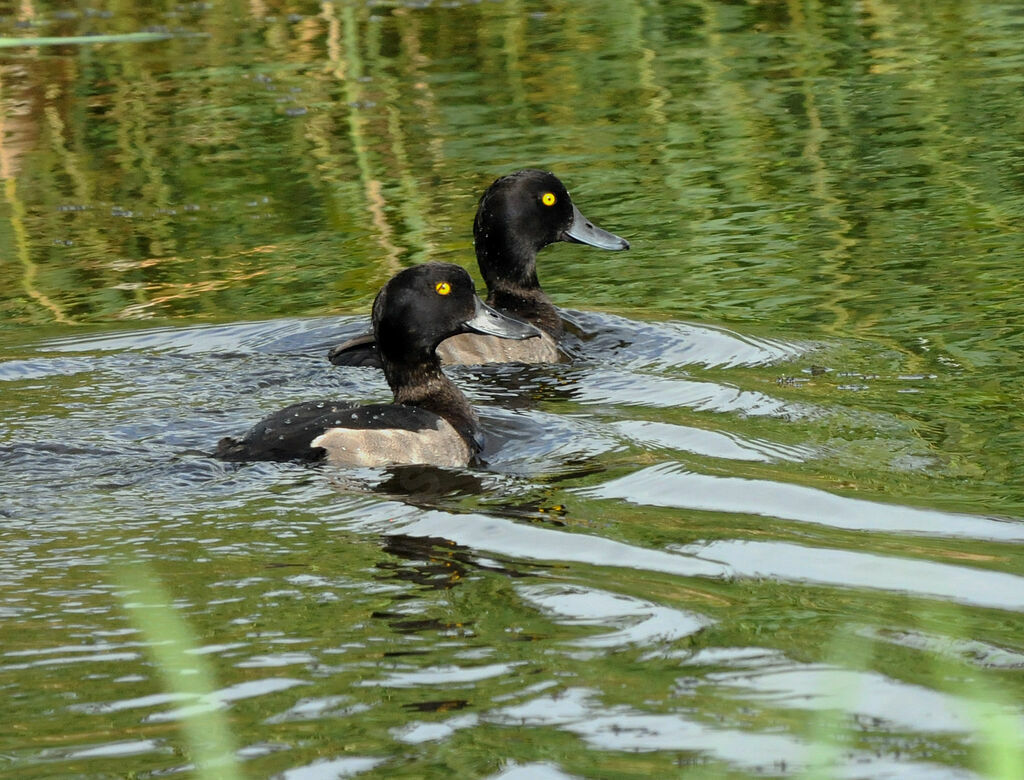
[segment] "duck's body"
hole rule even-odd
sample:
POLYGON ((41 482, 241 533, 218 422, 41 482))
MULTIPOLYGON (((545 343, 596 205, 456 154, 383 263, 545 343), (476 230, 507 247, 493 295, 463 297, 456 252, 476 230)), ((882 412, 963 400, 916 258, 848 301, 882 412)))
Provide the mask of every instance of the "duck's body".
POLYGON ((262 419, 242 439, 226 438, 219 442, 215 456, 225 460, 321 460, 349 466, 378 466, 416 463, 443 466, 464 466, 473 460, 482 448, 483 438, 476 416, 463 393, 442 373, 436 347, 444 338, 470 330, 515 339, 526 339, 539 335, 535 327, 503 316, 476 298, 469 275, 458 266, 430 262, 400 272, 379 292, 373 307, 374 336, 387 380, 394 394, 394 403, 357 406, 346 402, 314 401, 295 404, 262 419))
MULTIPOLYGON (((565 358, 557 345, 564 332, 562 320, 553 304, 540 286, 536 270, 536 255, 544 246, 561 241, 580 243, 614 251, 629 249, 628 241, 593 225, 579 212, 562 183, 551 173, 529 169, 516 172, 495 181, 481 197, 474 224, 474 242, 478 265, 488 289, 487 304, 503 313, 536 326, 545 335, 527 342, 499 342, 492 337, 467 334, 448 339, 439 346, 438 353, 444 363, 522 362, 526 363, 557 362, 565 358)), ((380 365, 373 338, 369 333, 332 348, 328 356, 332 363, 339 365, 380 365)))
POLYGON ((437 352, 443 364, 481 365, 491 363, 557 363, 566 359, 558 344, 550 334, 542 331, 539 337, 523 342, 514 342, 496 337, 473 334, 462 334, 448 338, 439 346, 437 352))
POLYGON ((294 404, 266 417, 241 439, 224 439, 219 443, 216 456, 225 460, 323 460, 340 465, 374 467, 411 463, 426 463, 439 466, 463 466, 470 462, 479 449, 479 444, 463 435, 444 417, 419 407, 391 404, 358 405, 322 400, 294 404))

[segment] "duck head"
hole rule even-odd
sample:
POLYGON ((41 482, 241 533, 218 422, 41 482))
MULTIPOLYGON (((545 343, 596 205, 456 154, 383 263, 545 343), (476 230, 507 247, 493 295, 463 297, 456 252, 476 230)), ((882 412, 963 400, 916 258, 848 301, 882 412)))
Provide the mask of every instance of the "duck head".
POLYGON ((426 263, 405 269, 394 276, 379 292, 373 304, 372 319, 375 338, 384 363, 422 363, 435 364, 437 360, 434 350, 441 341, 458 333, 473 332, 513 339, 523 339, 541 335, 539 330, 530 324, 503 315, 486 304, 476 295, 471 277, 461 266, 445 263, 426 263))
POLYGON ((598 248, 615 251, 626 250, 630 246, 628 241, 593 224, 577 209, 563 183, 551 173, 533 169, 525 169, 500 178, 489 187, 480 200, 474 226, 474 236, 479 266, 489 290, 512 286, 528 289, 538 287, 535 262, 537 252, 549 244, 562 241, 585 244, 598 248))

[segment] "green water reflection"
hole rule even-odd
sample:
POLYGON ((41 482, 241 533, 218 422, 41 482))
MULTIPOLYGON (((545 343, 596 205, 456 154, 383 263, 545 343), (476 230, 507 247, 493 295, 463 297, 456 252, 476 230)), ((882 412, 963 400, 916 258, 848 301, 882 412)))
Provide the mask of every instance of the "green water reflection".
MULTIPOLYGON (((718 414, 639 399, 634 407, 535 394, 551 415, 591 416, 595 426, 654 421, 813 450, 814 460, 741 463, 637 443, 600 457, 601 472, 554 477, 519 497, 454 495, 438 501, 443 510, 523 513, 530 523, 657 548, 763 535, 763 517, 603 500, 576 491, 672 458, 697 473, 793 483, 870 499, 1001 517, 1024 517, 1024 432, 1022 402, 1024 207, 1024 10, 1015 1, 731 2, 704 1, 254 2, 107 4, 73 9, 51 2, 0 3, 0 39, 99 36, 94 43, 0 47, 0 346, 6 358, 34 357, 39 339, 155 326, 365 313, 378 287, 400 267, 430 259, 458 262, 474 273, 471 227, 476 199, 495 176, 533 165, 558 172, 587 216, 633 242, 623 255, 558 244, 540 255, 540 280, 558 305, 658 323, 681 320, 728 328, 749 337, 821 345, 803 361, 776 366, 675 366, 656 378, 715 382, 812 410, 803 415, 718 414), (572 504, 567 517, 535 509, 572 504), (144 31, 160 40, 112 40, 144 31)), ((680 700, 742 733, 778 728, 802 737, 812 730, 801 711, 729 698, 735 668, 711 652, 725 648, 779 652, 809 664, 858 657, 857 642, 873 640, 870 670, 951 695, 961 691, 921 660, 921 648, 970 663, 982 653, 1024 653, 1016 614, 985 607, 950 613, 902 596, 768 581, 712 582, 598 566, 559 569, 554 578, 709 616, 717 622, 668 651, 561 654, 560 645, 589 635, 586 621, 557 621, 539 592, 516 587, 537 572, 530 561, 500 561, 491 569, 465 568, 456 543, 405 542, 413 552, 381 548, 378 538, 351 530, 338 542, 337 496, 298 480, 274 494, 206 509, 167 526, 132 503, 157 571, 184 602, 206 604, 213 581, 244 581, 252 569, 301 608, 269 610, 259 594, 187 615, 210 646, 243 642, 273 655, 274 639, 294 640, 322 665, 308 695, 351 726, 343 738, 325 737, 286 688, 232 708, 240 745, 256 745, 260 772, 273 773, 339 754, 383 757, 409 724, 467 716, 436 744, 387 769, 389 776, 483 776, 503 769, 496 755, 526 763, 554 756, 564 771, 604 777, 663 776, 670 771, 758 771, 695 748, 580 749, 588 734, 541 724, 538 748, 497 719, 473 721, 480 701, 505 707, 532 684, 571 677, 601 681, 604 704, 670 713, 680 700), (476 649, 514 672, 424 700, 421 688, 365 683, 396 658, 416 660, 427 645, 423 667, 453 665, 476 649), (195 572, 206 532, 232 548, 221 570, 195 572), (681 681, 677 662, 682 650, 709 655, 681 681), (292 564, 327 581, 288 580, 292 564)), ((82 728, 62 707, 105 697, 67 667, 40 665, 25 673, 17 736, 1 749, 21 761, 54 760, 62 772, 155 771, 182 763, 172 753, 174 724, 112 709, 82 728), (85 760, 45 751, 106 741, 120 734, 160 743, 141 757, 85 760)), ((774 519, 770 538, 1024 575, 1024 560, 1014 544, 872 534, 774 519)), ((116 405, 118 393, 84 370, 64 379, 11 381, 0 397, 0 443, 13 444, 33 418, 70 419, 88 403, 116 405)), ((906 755, 950 768, 979 765, 953 727, 906 739, 906 755)), ((115 613, 119 603, 101 565, 78 570, 70 563, 51 600, 73 590, 85 608, 115 613)), ((77 641, 74 625, 24 627, 10 616, 21 650, 77 641)), ((1012 700, 1024 700, 1018 663, 985 668, 1012 700)), ((76 535, 63 529, 36 550, 73 563, 76 535)), ((103 513, 111 477, 102 473, 76 511, 103 513)), ((129 530, 104 528, 86 543, 132 549, 129 530)), ((124 701, 154 693, 154 682, 142 676, 117 688, 124 701)), ((870 752, 881 738, 869 729, 848 736, 851 748, 870 752)), ((233 685, 251 674, 224 662, 233 685)), ((568 368, 551 382, 587 382, 568 368)))

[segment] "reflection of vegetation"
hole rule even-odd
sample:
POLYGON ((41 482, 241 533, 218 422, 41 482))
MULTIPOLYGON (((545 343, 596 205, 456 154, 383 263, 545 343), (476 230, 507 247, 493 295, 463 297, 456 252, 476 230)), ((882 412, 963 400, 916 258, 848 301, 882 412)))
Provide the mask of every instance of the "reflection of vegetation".
POLYGON ((50 313, 55 322, 66 324, 72 323, 57 304, 48 296, 38 290, 36 282, 38 268, 30 258, 25 225, 25 212, 24 205, 19 199, 16 180, 8 177, 4 183, 4 198, 8 206, 11 232, 14 246, 10 248, 17 254, 23 268, 21 285, 29 297, 50 313))
MULTIPOLYGON (((968 267, 943 262, 949 231, 968 222, 1005 230, 1012 213, 1000 203, 998 177, 978 177, 942 150, 950 137, 971 135, 959 106, 971 99, 967 61, 930 54, 940 46, 959 56, 949 16, 873 2, 861 16, 813 3, 751 5, 637 3, 553 4, 540 16, 529 3, 424 9, 327 3, 312 17, 303 4, 280 3, 141 11, 120 7, 103 30, 86 18, 48 26, 45 32, 121 34, 166 20, 205 36, 23 56, 7 78, 6 103, 27 100, 29 121, 63 130, 39 133, 18 174, 29 209, 30 260, 38 269, 39 294, 70 318, 91 319, 113 316, 259 314, 364 306, 378 284, 399 265, 466 249, 472 198, 493 174, 528 163, 556 166, 595 200, 618 198, 603 211, 653 239, 630 263, 638 279, 662 279, 652 300, 630 299, 623 288, 553 257, 547 277, 569 289, 583 281, 592 305, 643 305, 743 318, 754 304, 769 316, 841 329, 887 327, 866 300, 888 295, 894 283, 910 283, 910 305, 929 306, 911 265, 878 266, 894 242, 910 248, 932 271, 964 277, 968 267), (954 221, 934 231, 912 209, 922 198, 943 208, 954 221), (705 262, 689 269, 687 301, 668 283, 679 256, 705 262), (666 195, 683 209, 671 220, 650 200, 666 195), (256 269, 242 252, 255 246, 273 246, 256 269), (168 298, 167 287, 186 281, 191 295, 168 298), (189 262, 147 262, 177 255, 189 262)), ((961 254, 978 254, 992 247, 992 232, 960 233, 961 254)), ((1012 112, 1012 83, 991 83, 990 112, 1012 112)), ((33 24, 43 28, 49 9, 36 7, 33 24)))
POLYGON ((28 37, 6 38, 0 38, 0 48, 44 46, 92 45, 106 43, 144 43, 165 40, 173 36, 168 33, 148 33, 142 32, 110 35, 45 37, 34 38, 28 37))

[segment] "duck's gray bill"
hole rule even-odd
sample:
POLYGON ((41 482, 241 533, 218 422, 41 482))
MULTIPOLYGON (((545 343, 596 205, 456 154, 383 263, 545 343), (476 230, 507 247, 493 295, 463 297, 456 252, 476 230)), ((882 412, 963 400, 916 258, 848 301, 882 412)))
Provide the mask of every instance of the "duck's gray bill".
POLYGON ((467 330, 483 334, 518 340, 540 336, 540 331, 531 324, 514 319, 500 313, 483 302, 475 296, 475 311, 473 316, 463 324, 467 330))
POLYGON ((594 225, 573 205, 573 221, 565 232, 566 240, 608 250, 616 251, 629 249, 630 245, 628 241, 616 235, 602 229, 594 225))

